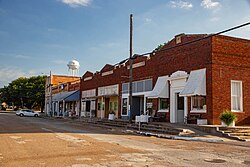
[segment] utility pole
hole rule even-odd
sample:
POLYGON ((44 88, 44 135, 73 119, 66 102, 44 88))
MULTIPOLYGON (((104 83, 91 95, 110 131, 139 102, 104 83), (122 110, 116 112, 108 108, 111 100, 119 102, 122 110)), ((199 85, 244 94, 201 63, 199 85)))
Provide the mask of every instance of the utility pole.
MULTIPOLYGON (((50 114, 52 114, 52 75, 50 70, 50 85, 49 86, 50 86, 50 114)), ((52 116, 54 116, 54 111, 52 116)), ((51 115, 50 115, 51 116, 51 115)))
POLYGON ((129 115, 129 122, 132 123, 132 115, 133 117, 132 112, 132 84, 133 80, 132 71, 133 68, 132 67, 133 63, 132 56, 133 51, 132 53, 132 45, 133 29, 133 16, 131 13, 130 18, 130 48, 129 63, 129 113, 128 111, 129 115))

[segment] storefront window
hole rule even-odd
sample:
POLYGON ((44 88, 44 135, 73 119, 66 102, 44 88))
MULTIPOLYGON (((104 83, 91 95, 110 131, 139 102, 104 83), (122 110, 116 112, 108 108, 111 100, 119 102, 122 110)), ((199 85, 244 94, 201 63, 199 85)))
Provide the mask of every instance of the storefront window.
POLYGON ((103 105, 100 101, 98 104, 98 110, 104 110, 104 102, 103 105))
POLYGON ((109 109, 110 111, 114 111, 114 107, 113 102, 110 102, 109 109))
POLYGON ((125 99, 122 99, 122 115, 127 115, 127 98, 123 98, 125 99))
POLYGON ((206 110, 206 97, 204 96, 193 96, 192 99, 192 110, 206 110))
POLYGON ((150 115, 152 114, 152 106, 153 102, 152 104, 152 99, 147 99, 146 108, 147 114, 150 115))
POLYGON ((114 110, 117 111, 118 109, 118 102, 114 102, 114 110))
POLYGON ((159 101, 159 109, 162 110, 168 110, 168 105, 169 107, 168 100, 167 98, 160 98, 159 101))

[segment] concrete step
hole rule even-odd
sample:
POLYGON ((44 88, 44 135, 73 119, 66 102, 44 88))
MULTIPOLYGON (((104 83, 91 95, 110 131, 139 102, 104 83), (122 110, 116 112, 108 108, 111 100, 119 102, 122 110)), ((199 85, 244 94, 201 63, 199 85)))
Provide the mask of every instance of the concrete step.
MULTIPOLYGON (((143 124, 140 126, 141 130, 142 128, 155 130, 162 131, 172 131, 174 128, 174 130, 180 132, 178 133, 183 132, 183 129, 170 127, 160 126, 156 126, 148 124, 149 125, 145 124, 143 124)), ((138 129, 139 128, 139 125, 138 124, 134 124, 133 127, 138 129)))
POLYGON ((250 127, 219 127, 219 131, 222 133, 224 133, 224 134, 237 139, 243 141, 249 141, 250 139, 250 127))
POLYGON ((250 139, 250 133, 229 133, 231 137, 232 136, 249 136, 250 139))
POLYGON ((246 131, 250 130, 250 127, 219 127, 220 130, 225 131, 241 131, 244 130, 242 131, 246 130, 246 131))
MULTIPOLYGON (((174 135, 179 135, 182 131, 183 130, 177 129, 173 129, 175 128, 169 129, 159 128, 155 128, 144 126, 142 127, 140 127, 140 130, 143 131, 155 132, 174 135)), ((139 130, 139 127, 140 126, 133 125, 132 126, 128 126, 129 129, 134 129, 139 130)))
POLYGON ((250 141, 250 136, 233 136, 236 137, 243 141, 250 141))

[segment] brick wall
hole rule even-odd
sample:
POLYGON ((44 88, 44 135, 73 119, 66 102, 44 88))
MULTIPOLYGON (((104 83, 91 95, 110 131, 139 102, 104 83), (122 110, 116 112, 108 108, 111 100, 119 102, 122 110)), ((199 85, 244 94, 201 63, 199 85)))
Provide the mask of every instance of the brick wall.
MULTIPOLYGON (((141 80, 151 78, 153 79, 153 85, 156 83, 158 76, 170 75, 174 72, 179 70, 183 70, 189 73, 192 70, 204 68, 207 68, 207 91, 211 92, 211 81, 208 81, 208 78, 211 78, 211 38, 191 44, 171 49, 167 51, 163 51, 157 52, 149 57, 140 57, 134 60, 133 64, 145 61, 145 66, 139 67, 133 69, 133 81, 141 80)), ((121 85, 125 82, 129 82, 129 71, 127 67, 130 63, 128 61, 124 66, 123 64, 118 67, 113 67, 113 74, 105 76, 101 76, 101 72, 95 73, 93 76, 92 80, 84 81, 84 75, 81 81, 81 91, 115 84, 119 84, 120 96, 121 94, 121 85)), ((182 38, 182 42, 186 42, 203 37, 205 35, 183 35, 182 38)), ((164 48, 167 48, 175 46, 175 41, 174 39, 168 43, 164 48)), ((207 109, 210 113, 212 105, 208 103, 207 109)), ((207 97, 211 99, 211 94, 212 93, 208 93, 207 97)), ((154 109, 157 109, 158 104, 154 105, 154 109)), ((167 120, 169 120, 169 112, 168 116, 167 120)), ((211 117, 212 114, 207 114, 211 117)), ((121 101, 121 95, 119 101, 121 101)), ((120 104, 119 105, 119 111, 120 109, 120 104)))
POLYGON ((242 81, 243 91, 243 112, 237 113, 238 119, 239 120, 235 123, 239 125, 244 124, 250 124, 250 40, 246 40, 224 36, 217 36, 213 38, 213 44, 212 51, 213 49, 212 60, 212 91, 213 97, 212 101, 213 105, 212 111, 213 109, 213 124, 220 124, 219 116, 222 111, 226 109, 231 110, 231 80, 238 80, 242 81))
MULTIPOLYGON (((176 46, 175 39, 171 40, 168 44, 163 47, 167 51, 159 51, 149 57, 140 57, 134 60, 134 64, 140 62, 145 61, 145 66, 139 67, 133 69, 133 81, 141 80, 151 78, 153 79, 153 85, 155 84, 159 76, 170 75, 178 70, 182 70, 190 73, 190 71, 203 68, 206 68, 206 86, 207 94, 206 99, 207 107, 207 113, 202 116, 203 118, 207 118, 209 124, 220 124, 219 115, 225 108, 231 108, 231 91, 230 86, 231 80, 242 80, 243 84, 243 93, 244 103, 243 105, 244 113, 238 113, 239 120, 237 124, 249 123, 249 119, 245 119, 250 116, 250 48, 249 40, 245 40, 241 39, 223 36, 217 36, 204 39, 194 43, 183 46, 167 49, 176 46)), ((121 95, 121 84, 129 81, 129 71, 126 66, 129 66, 129 62, 126 63, 119 66, 113 67, 113 74, 101 76, 101 72, 94 73, 92 79, 87 81, 83 80, 85 75, 81 81, 81 91, 115 84, 119 84, 119 90, 121 95)), ((207 35, 182 35, 181 38, 182 42, 183 43, 204 37, 207 35)), ((154 99, 153 109, 157 109, 158 105, 154 99)), ((119 96, 119 114, 121 107, 121 96, 119 96)), ((190 111, 190 98, 188 98, 188 107, 190 111)), ((169 112, 167 115, 167 120, 169 120, 169 112)))

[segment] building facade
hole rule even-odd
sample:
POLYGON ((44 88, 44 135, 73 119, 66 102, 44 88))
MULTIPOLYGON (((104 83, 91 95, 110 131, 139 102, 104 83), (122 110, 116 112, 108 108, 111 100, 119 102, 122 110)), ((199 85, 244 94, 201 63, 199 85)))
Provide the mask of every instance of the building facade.
POLYGON ((52 75, 47 77, 46 81, 45 96, 45 103, 46 115, 51 116, 63 116, 80 115, 80 77, 66 76, 56 75, 52 75))
POLYGON ((85 73, 81 79, 81 90, 82 100, 86 97, 82 95, 91 90, 96 92, 92 94, 92 99, 95 103, 92 108, 95 110, 95 116, 101 118, 106 117, 109 112, 113 110, 117 113, 115 117, 125 119, 129 116, 134 116, 143 114, 147 114, 159 120, 174 123, 179 123, 187 122, 189 118, 197 118, 198 124, 220 124, 219 116, 223 111, 227 109, 236 113, 238 117, 236 124, 250 124, 250 84, 249 80, 250 72, 250 40, 242 39, 221 35, 211 36, 204 34, 192 35, 180 34, 166 44, 159 50, 147 56, 140 56, 133 60, 133 83, 132 106, 128 106, 129 97, 128 93, 129 83, 129 61, 123 61, 115 65, 105 65, 101 71, 93 73, 89 72, 85 73))

